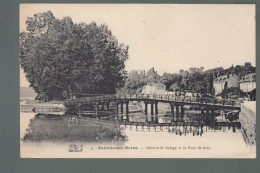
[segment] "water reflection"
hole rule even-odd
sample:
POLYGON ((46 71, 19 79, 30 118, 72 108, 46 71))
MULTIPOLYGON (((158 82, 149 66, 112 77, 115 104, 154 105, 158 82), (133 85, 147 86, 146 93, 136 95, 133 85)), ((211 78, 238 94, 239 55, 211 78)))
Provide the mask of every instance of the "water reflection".
POLYGON ((127 140, 128 136, 126 129, 138 131, 157 132, 162 132, 171 133, 180 136, 192 135, 193 136, 202 136, 206 132, 222 132, 229 131, 236 132, 236 130, 241 128, 239 122, 228 123, 223 117, 216 117, 212 118, 208 117, 204 117, 197 113, 187 113, 183 116, 176 117, 170 113, 161 113, 154 115, 137 112, 126 114, 119 114, 114 112, 109 115, 105 115, 97 114, 93 115, 87 114, 88 115, 80 114, 70 114, 66 113, 62 115, 48 114, 38 113, 31 119, 27 130, 23 137, 23 141, 82 141, 91 142, 93 141, 123 142, 127 140))
POLYGON ((223 117, 219 117, 212 119, 205 117, 204 118, 198 114, 194 114, 192 117, 191 114, 187 114, 182 117, 177 118, 173 116, 165 115, 147 115, 139 113, 133 114, 121 114, 116 116, 116 119, 121 126, 125 126, 125 129, 128 125, 131 131, 133 129, 142 131, 146 130, 151 131, 151 130, 156 131, 163 131, 173 133, 177 135, 184 136, 191 134, 194 136, 202 136, 204 132, 213 131, 217 132, 218 131, 224 131, 222 132, 233 130, 231 131, 236 133, 237 129, 241 129, 241 126, 239 122, 233 122, 231 123, 226 121, 223 117))
MULTIPOLYGON (((21 137, 23 140, 21 143, 21 153, 25 153, 29 157, 51 157, 64 157, 64 152, 68 151, 70 145, 84 146, 81 157, 99 157, 103 156, 126 157, 157 157, 158 155, 168 157, 189 158, 200 157, 239 157, 242 155, 250 155, 250 151, 247 148, 242 135, 239 121, 227 122, 221 111, 215 111, 214 115, 207 115, 207 111, 203 116, 200 109, 185 107, 185 113, 183 116, 171 113, 165 105, 159 103, 159 113, 152 115, 149 111, 145 114, 142 107, 137 103, 133 105, 129 104, 130 110, 127 115, 125 111, 113 111, 112 106, 108 109, 101 107, 98 111, 83 109, 79 112, 71 113, 37 113, 39 114, 21 112, 21 137), (211 150, 195 151, 187 150, 154 150, 151 152, 134 152, 130 151, 126 153, 121 151, 100 150, 100 154, 97 148, 100 146, 118 146, 128 146, 139 147, 141 151, 146 151, 141 148, 164 146, 162 147, 195 146, 211 147, 211 150), (92 151, 91 147, 96 148, 92 151)), ((67 157, 74 157, 73 153, 68 152, 67 157)))
POLYGON ((81 116, 65 114, 63 115, 45 114, 39 113, 34 116, 34 118, 30 120, 28 128, 23 138, 23 141, 108 141, 112 142, 117 141, 122 141, 126 140, 126 136, 123 133, 122 129, 120 129, 119 124, 111 123, 102 120, 102 121, 98 118, 83 117, 81 116))

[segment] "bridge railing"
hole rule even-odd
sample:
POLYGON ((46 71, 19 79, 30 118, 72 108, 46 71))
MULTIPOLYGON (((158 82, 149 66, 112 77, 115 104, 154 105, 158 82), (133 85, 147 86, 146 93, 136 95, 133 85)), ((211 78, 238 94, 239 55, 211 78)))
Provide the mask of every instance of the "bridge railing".
POLYGON ((82 103, 82 104, 90 102, 102 102, 121 99, 144 100, 144 99, 155 100, 169 101, 182 102, 187 102, 200 104, 223 105, 240 106, 240 102, 235 100, 217 100, 213 98, 211 99, 197 97, 187 96, 178 96, 163 94, 133 94, 131 95, 105 95, 90 97, 85 97, 74 99, 67 100, 65 101, 65 105, 66 103, 66 102, 70 104, 77 103, 82 103))
POLYGON ((229 99, 217 100, 213 98, 210 99, 197 97, 189 96, 178 96, 163 94, 133 94, 131 95, 118 95, 118 98, 121 99, 150 99, 168 101, 187 102, 194 102, 202 104, 214 104, 218 105, 222 104, 223 105, 227 105, 240 106, 240 101, 234 100, 229 99))
POLYGON ((67 99, 65 102, 65 104, 71 104, 75 103, 82 104, 94 102, 98 102, 109 101, 114 100, 118 98, 116 95, 99 95, 101 96, 88 97, 84 97, 73 99, 67 99))

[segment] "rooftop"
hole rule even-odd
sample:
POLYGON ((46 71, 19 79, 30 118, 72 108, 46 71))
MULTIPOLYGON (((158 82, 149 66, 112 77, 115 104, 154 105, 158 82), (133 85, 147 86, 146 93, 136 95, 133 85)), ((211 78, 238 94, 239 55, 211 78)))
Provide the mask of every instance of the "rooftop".
POLYGON ((235 74, 231 74, 229 75, 224 75, 220 76, 214 80, 214 82, 221 81, 225 81, 230 77, 238 76, 235 74))
POLYGON ((239 82, 255 82, 256 80, 256 73, 251 73, 247 75, 242 78, 239 82))

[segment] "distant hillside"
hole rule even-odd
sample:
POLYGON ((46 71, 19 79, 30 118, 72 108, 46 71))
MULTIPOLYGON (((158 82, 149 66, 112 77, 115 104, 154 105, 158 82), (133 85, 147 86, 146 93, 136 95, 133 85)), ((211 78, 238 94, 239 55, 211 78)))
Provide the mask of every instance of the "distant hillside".
POLYGON ((32 88, 26 87, 20 87, 20 96, 21 100, 23 98, 29 98, 34 99, 37 95, 37 94, 32 88))
POLYGON ((256 67, 252 66, 250 62, 245 62, 244 65, 240 65, 232 66, 226 69, 222 67, 218 67, 213 69, 209 69, 204 72, 204 67, 192 67, 187 70, 182 69, 177 73, 164 73, 160 76, 153 67, 147 71, 141 70, 137 71, 133 70, 128 73, 128 77, 126 80, 125 85, 122 89, 118 90, 118 93, 132 93, 130 94, 140 93, 145 85, 153 83, 162 83, 166 86, 166 90, 171 91, 191 91, 203 94, 210 94, 208 93, 214 94, 213 81, 218 77, 223 75, 232 74, 236 74, 240 81, 245 75, 256 72, 256 67))

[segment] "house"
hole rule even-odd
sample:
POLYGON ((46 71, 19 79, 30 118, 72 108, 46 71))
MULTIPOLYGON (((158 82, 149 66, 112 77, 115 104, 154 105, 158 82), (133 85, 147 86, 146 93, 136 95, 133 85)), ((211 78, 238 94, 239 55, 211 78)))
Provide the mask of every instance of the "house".
POLYGON ((239 87, 239 80, 237 75, 235 74, 230 74, 226 75, 223 75, 217 78, 213 81, 213 86, 215 91, 215 95, 217 95, 221 94, 221 93, 225 88, 238 87, 239 87))
POLYGON ((142 94, 165 94, 166 90, 166 86, 164 84, 160 83, 154 83, 150 84, 143 86, 142 90, 142 94))
POLYGON ((256 86, 256 73, 252 73, 250 74, 249 74, 243 77, 239 82, 240 90, 247 94, 250 98, 250 100, 255 100, 256 86))
POLYGON ((241 90, 246 93, 253 91, 255 88, 256 90, 256 73, 252 73, 250 74, 249 74, 245 76, 239 81, 240 89, 241 90))

